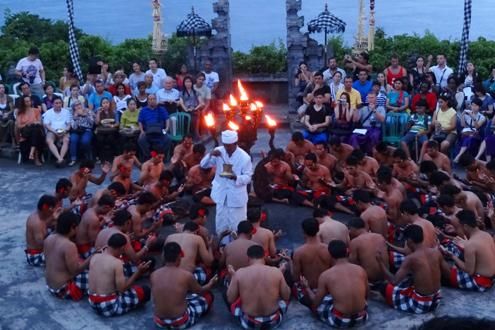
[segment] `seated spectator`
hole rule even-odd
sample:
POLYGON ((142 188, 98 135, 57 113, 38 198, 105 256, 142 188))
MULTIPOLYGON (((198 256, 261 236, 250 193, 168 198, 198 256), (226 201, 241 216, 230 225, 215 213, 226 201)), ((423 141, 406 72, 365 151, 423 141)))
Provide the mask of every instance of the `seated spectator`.
POLYGON ((134 97, 134 99, 136 102, 137 107, 140 109, 147 106, 147 99, 149 94, 146 91, 146 82, 141 80, 138 84, 137 91, 134 97))
POLYGON ((166 133, 169 128, 169 116, 167 110, 157 104, 157 97, 153 94, 148 95, 148 106, 142 109, 139 114, 138 119, 140 130, 140 135, 138 141, 139 146, 145 158, 148 159, 150 154, 150 145, 156 145, 165 152, 169 149, 171 141, 170 140, 166 133))
MULTIPOLYGON (((151 58, 148 63, 149 65, 149 70, 146 71, 146 75, 150 75, 151 75, 152 79, 152 83, 151 85, 155 88, 157 88, 152 92, 148 92, 149 94, 154 93, 163 86, 163 83, 167 75, 164 69, 158 67, 158 63, 156 59, 155 58, 151 58)), ((146 76, 145 77, 145 82, 146 80, 146 76)))
POLYGON ((42 103, 42 112, 44 113, 48 110, 52 108, 53 108, 54 100, 59 99, 60 99, 60 97, 54 94, 54 89, 52 85, 48 84, 47 83, 44 87, 45 95, 43 96, 42 103))
POLYGON ((132 66, 133 72, 129 77, 129 85, 132 95, 136 95, 138 90, 138 85, 139 83, 144 81, 145 77, 145 73, 141 71, 141 67, 139 63, 135 62, 132 66))
POLYGON ((338 65, 337 61, 335 57, 329 57, 327 61, 327 68, 323 73, 323 77, 324 81, 326 84, 330 84, 330 80, 333 79, 334 76, 336 72, 340 72, 341 74, 340 79, 341 77, 341 79, 346 77, 346 73, 344 69, 338 67, 338 65))
POLYGON ((96 113, 96 128, 95 132, 96 138, 96 155, 97 161, 111 161, 114 155, 119 135, 119 124, 115 120, 115 111, 111 107, 110 99, 103 98, 101 102, 101 106, 96 113))
POLYGON ((63 107, 66 108, 71 108, 74 103, 78 102, 84 105, 86 103, 86 99, 80 93, 80 89, 79 85, 71 85, 70 88, 70 95, 65 97, 64 96, 63 107))
POLYGON ((170 77, 166 77, 164 80, 163 87, 156 92, 157 104, 165 108, 169 114, 178 112, 178 107, 180 103, 180 96, 179 91, 173 88, 174 80, 170 77))
POLYGON ((461 87, 456 77, 452 76, 447 79, 447 85, 443 88, 442 89, 442 93, 447 93, 451 95, 452 95, 453 100, 452 105, 453 108, 459 112, 460 112, 464 109, 465 105, 465 95, 463 91, 460 87, 461 87))
POLYGON ((199 139, 200 136, 199 131, 199 125, 202 117, 200 115, 201 111, 204 107, 203 100, 199 98, 193 86, 194 86, 193 80, 191 76, 186 76, 183 80, 183 88, 180 94, 180 105, 185 112, 191 114, 191 126, 193 134, 195 139, 199 139))
POLYGON ((337 105, 334 110, 334 117, 332 125, 330 132, 331 136, 339 139, 343 142, 347 142, 348 139, 352 133, 353 129, 353 124, 356 119, 357 113, 356 108, 351 108, 351 102, 350 95, 345 92, 339 94, 339 96, 337 105))
POLYGON ((432 114, 436 110, 437 104, 437 98, 436 94, 430 91, 431 87, 428 82, 424 81, 419 86, 419 92, 412 97, 411 106, 411 111, 416 112, 417 103, 423 100, 426 102, 426 114, 432 114))
POLYGON ((126 103, 126 109, 123 111, 120 123, 120 128, 121 132, 127 130, 136 131, 139 127, 138 120, 140 109, 137 108, 137 105, 135 100, 131 98, 129 98, 126 103))
POLYGON ((344 88, 337 93, 337 100, 341 99, 342 92, 343 93, 347 93, 349 97, 348 96, 349 100, 348 102, 350 105, 350 109, 354 110, 359 108, 362 102, 361 99, 361 95, 357 90, 352 87, 353 83, 352 77, 346 77, 344 80, 344 88))
POLYGON ((154 94, 160 89, 155 85, 153 83, 153 74, 147 72, 145 75, 145 80, 144 80, 146 88, 145 89, 145 93, 149 95, 150 94, 154 94))
POLYGON ((62 107, 63 104, 61 98, 56 98, 53 103, 53 107, 46 112, 43 117, 43 123, 46 130, 46 142, 50 152, 57 158, 56 165, 61 166, 63 165, 65 156, 69 148, 69 143, 70 139, 69 130, 71 126, 72 116, 69 110, 62 107), (58 149, 56 143, 62 141, 62 145, 60 151, 58 149))
POLYGON ((420 148, 428 139, 428 135, 430 132, 431 120, 432 120, 431 116, 427 115, 425 112, 427 105, 426 100, 419 100, 416 106, 416 113, 411 116, 408 126, 408 130, 405 134, 401 139, 401 148, 406 152, 407 158, 411 158, 410 149, 410 145, 416 141, 415 148, 420 148))
POLYGON ((59 80, 59 84, 58 87, 61 91, 65 91, 66 89, 71 87, 72 83, 73 76, 73 72, 70 71, 68 67, 64 67, 63 69, 62 76, 59 80))
POLYGON ((12 146, 16 145, 15 144, 14 124, 15 120, 14 115, 14 102, 12 98, 6 92, 6 88, 4 84, 0 83, 0 142, 4 143, 10 138, 12 146))
POLYGON ((42 166, 41 157, 44 147, 44 132, 43 127, 41 124, 41 114, 39 108, 33 107, 31 101, 31 97, 27 95, 19 98, 20 100, 16 115, 16 120, 15 127, 21 147, 21 152, 25 160, 27 153, 29 160, 34 160, 34 163, 38 166, 42 166))
POLYGON ((90 159, 91 148, 93 135, 93 129, 95 122, 95 116, 94 112, 88 109, 80 102, 74 102, 72 105, 72 110, 73 114, 72 119, 70 141, 70 153, 71 161, 69 162, 69 166, 73 166, 78 158, 78 153, 82 154, 82 159, 90 159))
POLYGON ((19 87, 21 91, 21 97, 17 98, 15 102, 15 108, 19 110, 20 103, 23 102, 23 97, 26 96, 30 97, 31 101, 31 107, 39 109, 40 113, 42 110, 42 103, 40 98, 36 95, 32 94, 29 84, 25 82, 22 82, 19 87))
MULTIPOLYGON (((369 54, 366 52, 361 52, 355 57, 347 54, 344 58, 345 66, 348 69, 352 70, 352 76, 354 80, 359 80, 359 73, 364 70, 368 75, 372 73, 372 66, 369 62, 369 54)), ((366 96, 367 92, 365 95, 366 96)))
POLYGON ((396 79, 393 84, 394 87, 393 90, 388 93, 387 98, 387 103, 386 107, 388 111, 397 112, 402 112, 409 108, 410 95, 407 92, 403 90, 403 83, 401 79, 396 79))
POLYGON ((176 87, 179 91, 183 91, 184 87, 184 79, 189 75, 187 66, 184 64, 182 64, 180 68, 180 72, 175 75, 176 87))
POLYGON ((476 83, 477 84, 481 84, 481 80, 479 75, 473 63, 469 61, 466 65, 465 70, 460 77, 460 81, 461 89, 463 89, 467 87, 474 87, 476 83))
POLYGON ((349 143, 356 149, 360 148, 370 155, 371 155, 374 147, 380 142, 381 136, 381 130, 382 124, 385 120, 386 111, 384 107, 377 105, 377 97, 374 92, 370 91, 366 97, 368 104, 357 111, 358 120, 356 122, 356 126, 366 130, 365 134, 352 133, 349 143))
POLYGON ((326 143, 328 139, 328 128, 330 124, 330 115, 329 110, 324 103, 325 96, 322 90, 318 90, 314 92, 314 104, 309 105, 305 113, 303 121, 306 127, 306 129, 303 134, 304 134, 304 138, 310 141, 314 144, 320 142, 326 143))
POLYGON ((414 92, 416 93, 420 92, 420 86, 423 81, 424 83, 424 78, 426 74, 429 70, 432 60, 432 55, 428 55, 427 62, 425 66, 425 59, 422 55, 417 57, 415 62, 416 66, 409 70, 409 81, 412 87, 414 92))
POLYGON ((344 88, 344 84, 340 81, 342 81, 342 74, 340 71, 336 71, 338 72, 335 72, 329 84, 331 96, 331 100, 335 101, 336 99, 337 101, 337 93, 344 88))
POLYGON ((108 100, 112 100, 112 94, 105 90, 104 84, 102 80, 98 80, 96 81, 95 82, 95 92, 91 93, 89 97, 88 98, 88 108, 94 112, 96 113, 97 110, 101 107, 102 99, 105 98, 108 100))
POLYGON ((380 90, 383 94, 387 95, 390 90, 391 92, 392 86, 387 83, 386 77, 384 73, 383 72, 379 72, 378 74, 377 72, 377 80, 380 84, 380 90))
POLYGON ((98 61, 97 64, 101 66, 101 70, 99 74, 98 73, 96 79, 102 81, 103 83, 104 88, 107 89, 112 83, 112 74, 110 71, 109 64, 102 61, 98 61))
POLYGON ((471 103, 471 110, 464 110, 461 116, 460 115, 462 130, 460 140, 461 148, 457 156, 455 157, 454 162, 459 162, 460 157, 467 151, 473 154, 477 151, 480 145, 483 135, 482 129, 486 122, 486 117, 481 114, 480 111, 482 103, 481 99, 475 98, 471 103))
POLYGON ((361 96, 361 103, 365 103, 366 102, 366 98, 369 92, 371 91, 372 87, 372 82, 367 78, 369 78, 367 70, 363 69, 359 69, 358 80, 354 81, 352 88, 353 88, 359 92, 361 96))
POLYGON ((491 95, 486 92, 485 88, 481 85, 476 85, 473 89, 475 96, 474 94, 473 98, 478 98, 482 101, 482 105, 480 110, 481 114, 490 119, 494 117, 494 100, 491 95))
POLYGON ((124 72, 120 70, 119 70, 114 73, 113 78, 113 84, 108 87, 108 92, 109 92, 114 96, 118 95, 118 89, 122 84, 124 87, 124 95, 131 95, 131 90, 129 86, 124 84, 126 77, 124 72))
POLYGON ((299 106, 303 104, 303 101, 304 91, 307 85, 311 82, 313 75, 313 74, 308 68, 307 64, 304 62, 300 62, 296 73, 294 79, 294 85, 297 89, 297 93, 296 98, 299 104, 299 106))
POLYGON ((203 72, 199 72, 196 76, 196 80, 194 85, 194 89, 197 93, 199 100, 203 101, 204 107, 202 110, 202 114, 207 112, 209 108, 209 104, 212 97, 211 94, 211 90, 206 86, 205 81, 205 75, 203 72))
POLYGON ((304 104, 298 109, 298 113, 302 118, 306 110, 309 105, 314 102, 314 93, 319 90, 323 91, 324 97, 324 103, 330 103, 331 101, 330 90, 329 86, 324 83, 323 78, 323 74, 320 72, 316 72, 313 76, 313 81, 309 84, 307 86, 304 92, 303 100, 304 104))
MULTIPOLYGON (((386 110, 387 93, 381 87, 381 85, 379 81, 374 81, 372 84, 372 90, 371 90, 376 96, 376 106, 378 107, 382 107, 386 110)), ((366 99, 365 103, 369 103, 368 99, 366 99)))
POLYGON ((399 57, 395 54, 394 53, 391 57, 390 64, 383 72, 385 76, 387 84, 392 86, 396 80, 400 80, 403 77, 407 77, 407 71, 404 67, 399 64, 399 57))
POLYGON ((128 94, 125 93, 125 85, 121 83, 120 83, 116 85, 117 92, 116 93, 113 97, 113 102, 115 105, 115 109, 114 107, 117 117, 117 121, 120 122, 120 118, 127 107, 127 101, 132 98, 132 96, 128 94))
POLYGON ((490 77, 484 81, 483 81, 482 85, 485 90, 489 93, 495 93, 495 67, 494 65, 491 69, 490 77))

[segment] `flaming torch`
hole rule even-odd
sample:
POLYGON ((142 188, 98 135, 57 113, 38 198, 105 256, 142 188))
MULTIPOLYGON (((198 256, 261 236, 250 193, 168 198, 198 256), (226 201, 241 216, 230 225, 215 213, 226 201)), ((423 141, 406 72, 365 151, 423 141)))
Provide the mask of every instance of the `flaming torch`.
POLYGON ((215 124, 215 120, 213 115, 210 111, 204 118, 205 119, 205 123, 207 127, 209 132, 213 139, 215 144, 215 146, 216 148, 219 144, 217 137, 215 124))
POLYGON ((265 115, 265 119, 266 125, 267 126, 270 137, 269 143, 270 149, 270 150, 274 150, 275 148, 273 142, 274 142, 276 127, 277 129, 277 122, 268 115, 265 115))

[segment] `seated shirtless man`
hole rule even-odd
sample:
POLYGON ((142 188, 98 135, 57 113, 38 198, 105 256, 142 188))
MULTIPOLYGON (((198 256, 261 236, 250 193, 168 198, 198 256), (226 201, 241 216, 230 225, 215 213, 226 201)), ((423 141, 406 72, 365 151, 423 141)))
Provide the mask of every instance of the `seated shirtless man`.
POLYGON ((474 212, 480 228, 484 228, 484 224, 485 210, 481 201, 477 195, 471 191, 462 190, 455 186, 451 184, 444 184, 440 189, 440 193, 449 195, 453 197, 457 206, 462 209, 466 210, 470 210, 474 212))
POLYGON ((199 165, 201 160, 204 156, 206 151, 206 149, 203 143, 198 143, 194 145, 192 149, 192 153, 191 153, 187 155, 183 158, 182 162, 187 170, 189 170, 195 165, 199 165))
POLYGON ((96 255, 91 258, 89 273, 89 296, 88 300, 90 305, 97 314, 107 317, 122 315, 138 307, 143 306, 146 302, 150 300, 150 288, 145 285, 135 285, 134 282, 150 267, 151 262, 139 264, 137 270, 131 277, 127 278, 124 275, 122 261, 119 257, 125 250, 125 248, 128 243, 127 237, 120 233, 113 233, 107 241, 107 247, 102 253, 96 255))
POLYGON ((215 175, 215 168, 203 168, 198 164, 190 168, 187 174, 186 181, 184 186, 184 190, 192 194, 194 202, 201 203, 207 205, 213 205, 215 204, 210 196, 211 192, 212 182, 215 175))
POLYGON ((329 153, 326 144, 322 142, 319 142, 315 144, 314 154, 315 153, 316 154, 318 159, 318 163, 326 167, 330 170, 330 173, 333 173, 335 169, 337 162, 337 158, 333 155, 329 153))
POLYGON ((66 178, 62 178, 57 181, 54 195, 57 201, 57 208, 69 209, 70 207, 69 203, 65 203, 65 205, 64 206, 64 201, 69 198, 72 188, 72 184, 70 180, 66 178))
POLYGON ((218 277, 215 276, 205 285, 201 287, 190 272, 180 267, 183 256, 183 252, 180 245, 174 242, 166 243, 163 249, 163 257, 165 265, 151 274, 150 278, 151 284, 151 291, 154 303, 154 323, 158 328, 173 329, 184 329, 196 324, 200 317, 207 313, 212 306, 214 296, 210 291, 217 281, 218 277))
POLYGON ((99 190, 94 194, 92 199, 89 205, 89 207, 91 207, 95 206, 100 198, 104 195, 108 195, 114 198, 115 200, 116 207, 118 208, 124 203, 126 202, 121 199, 126 196, 126 191, 124 186, 122 183, 118 182, 113 182, 105 188, 99 190))
POLYGON ((410 184, 414 180, 416 180, 419 173, 419 167, 415 164, 413 160, 407 158, 407 154, 401 149, 396 149, 393 154, 394 162, 393 170, 392 175, 400 181, 404 183, 410 184))
POLYGON ((351 157, 353 157, 357 159, 358 163, 358 169, 363 171, 372 177, 375 177, 380 165, 375 158, 368 156, 366 156, 364 152, 360 149, 356 149, 351 153, 351 157))
POLYGON ((381 142, 373 148, 373 158, 376 159, 378 163, 382 166, 388 166, 392 167, 394 163, 393 154, 396 149, 396 148, 390 146, 385 142, 381 142))
POLYGON ((461 289, 474 291, 483 292, 491 288, 495 282, 495 245, 493 237, 490 234, 479 229, 473 212, 468 210, 463 210, 457 213, 457 217, 465 233, 469 240, 464 241, 464 256, 463 260, 445 249, 442 249, 445 255, 454 261, 454 265, 451 267, 444 263, 443 268, 443 274, 450 286, 461 289))
POLYGON ((263 247, 265 252, 265 256, 270 258, 270 264, 280 261, 280 259, 277 255, 277 251, 275 242, 276 238, 273 232, 266 228, 261 227, 261 221, 262 213, 260 207, 249 207, 247 214, 247 220, 253 225, 254 231, 251 240, 257 243, 263 247))
POLYGON ((133 237, 133 241, 132 243, 135 249, 135 250, 139 251, 141 249, 144 242, 143 239, 147 238, 150 234, 154 235, 157 230, 162 226, 163 220, 161 219, 155 221, 147 228, 144 227, 145 217, 148 212, 152 210, 153 205, 158 201, 151 192, 143 192, 138 198, 136 204, 129 206, 127 210, 131 213, 132 217, 132 228, 131 233, 133 237))
POLYGON ((192 135, 188 134, 183 137, 182 142, 175 146, 172 157, 170 163, 169 168, 174 174, 174 176, 179 184, 183 184, 185 181, 188 172, 190 168, 188 166, 185 162, 186 157, 190 158, 193 153, 193 139, 192 135))
POLYGON ((346 160, 345 175, 343 182, 336 186, 344 190, 346 195, 352 195, 353 190, 357 189, 366 190, 372 192, 376 191, 376 185, 371 176, 367 173, 359 168, 359 163, 357 158, 351 156, 346 160))
POLYGON ((76 245, 73 241, 75 237, 77 228, 80 221, 80 217, 72 212, 66 211, 61 214, 57 219, 56 232, 50 235, 45 239, 43 247, 46 265, 45 270, 45 275, 48 291, 55 296, 62 299, 80 300, 87 293, 88 287, 88 274, 87 270, 91 257, 83 261, 80 260, 76 245))
POLYGON ((131 194, 141 190, 144 189, 140 186, 134 183, 131 176, 131 169, 129 169, 126 165, 122 164, 118 166, 117 172, 114 176, 112 180, 114 182, 118 182, 122 184, 124 186, 125 190, 125 195, 131 194))
POLYGON ((385 239, 387 236, 388 229, 387 216, 386 211, 382 207, 375 205, 371 204, 371 197, 370 193, 364 190, 355 190, 353 193, 353 198, 360 213, 360 217, 365 223, 366 229, 373 233, 381 234, 385 239))
POLYGON ((417 225, 409 225, 404 231, 404 236, 406 240, 406 245, 412 253, 408 254, 397 273, 394 275, 389 271, 386 262, 381 254, 377 255, 377 258, 388 282, 379 289, 384 296, 387 304, 398 310, 418 314, 426 313, 434 311, 437 307, 440 301, 441 273, 443 258, 440 252, 437 248, 428 248, 423 243, 423 231, 421 227, 417 225))
POLYGON ((359 265, 365 269, 370 283, 372 285, 379 282, 383 282, 385 278, 381 268, 375 257, 378 253, 382 254, 385 261, 388 261, 387 247, 385 239, 382 235, 376 233, 368 232, 364 221, 360 218, 352 218, 348 224, 351 241, 349 246, 350 250, 349 262, 359 265))
POLYGON ((142 165, 136 156, 137 149, 135 145, 136 144, 128 143, 124 145, 122 154, 115 157, 112 163, 111 174, 111 179, 117 175, 118 175, 120 171, 119 168, 122 164, 124 166, 132 173, 133 166, 141 170, 142 165))
POLYGON ((319 198, 324 195, 328 195, 330 192, 330 186, 333 185, 332 179, 330 176, 330 171, 326 167, 322 165, 317 163, 317 158, 314 153, 310 153, 305 156, 304 162, 305 166, 303 173, 302 183, 304 187, 310 191, 306 195, 307 200, 311 202, 319 198))
POLYGON ((95 252, 94 245, 98 233, 102 230, 105 223, 105 216, 115 207, 115 201, 110 195, 103 195, 98 201, 97 205, 88 209, 83 215, 81 219, 81 222, 77 228, 76 240, 75 240, 79 254, 82 259, 86 259, 95 252))
POLYGON ((334 138, 329 141, 330 151, 331 154, 336 157, 337 161, 337 170, 341 170, 345 167, 345 163, 346 159, 350 156, 354 149, 351 145, 344 143, 341 142, 340 138, 334 138))
POLYGON ((165 168, 164 162, 164 151, 159 148, 153 148, 157 150, 151 151, 151 158, 142 165, 139 179, 139 183, 144 186, 154 183, 159 180, 160 175, 165 168))
POLYGON ((433 161, 439 170, 442 170, 450 175, 452 173, 451 162, 448 156, 443 153, 439 151, 439 146, 438 142, 434 140, 431 140, 426 143, 426 151, 423 157, 423 160, 433 161))
POLYGON ((43 251, 43 243, 49 232, 48 231, 49 227, 53 227, 55 225, 54 220, 59 215, 61 208, 57 208, 57 201, 55 197, 48 195, 42 195, 38 202, 37 209, 35 212, 31 213, 26 222, 26 246, 25 253, 27 262, 29 265, 39 267, 44 266, 45 258, 43 251))
POLYGON ((302 225, 304 240, 304 244, 295 250, 292 259, 293 260, 292 275, 294 281, 293 294, 298 300, 302 304, 310 307, 311 303, 307 293, 301 282, 301 277, 307 278, 309 290, 316 291, 318 284, 318 278, 323 272, 331 267, 331 258, 328 252, 327 245, 321 242, 317 235, 319 230, 319 224, 317 220, 313 218, 303 220, 302 225))
POLYGON ((309 288, 309 284, 307 280, 303 279, 304 286, 307 290, 311 302, 312 309, 316 314, 320 320, 333 327, 352 327, 364 324, 368 316, 367 312, 368 280, 366 271, 360 266, 353 264, 348 261, 348 247, 343 241, 335 240, 328 244, 328 250, 332 258, 335 262, 333 266, 321 274, 318 280, 318 287, 315 294, 309 288))
POLYGON ((322 242, 326 245, 333 240, 341 240, 347 244, 350 242, 349 233, 347 226, 340 222, 331 218, 329 211, 321 208, 314 210, 313 215, 315 219, 319 222, 319 229, 318 236, 322 242))
POLYGON ((211 266, 214 259, 212 248, 212 238, 208 238, 208 247, 207 245, 199 234, 199 226, 192 221, 185 224, 182 232, 169 235, 166 240, 165 243, 175 242, 181 246, 184 255, 182 259, 181 258, 180 268, 191 272, 199 284, 202 285, 206 284, 211 276, 211 266))
POLYGON ((248 248, 247 255, 249 262, 249 266, 239 269, 233 273, 226 295, 227 303, 229 304, 231 313, 239 320, 241 326, 245 329, 264 329, 276 327, 280 325, 287 310, 290 297, 290 289, 286 283, 283 274, 278 268, 265 265, 264 252, 261 246, 256 245, 248 248))
POLYGON ((81 162, 78 170, 73 173, 70 178, 72 185, 72 189, 69 198, 71 202, 75 204, 79 204, 79 214, 83 214, 87 207, 87 205, 91 199, 92 195, 86 193, 86 188, 89 181, 95 184, 100 185, 104 182, 107 174, 111 169, 109 163, 104 163, 101 168, 102 172, 100 176, 96 177, 92 175, 92 171, 94 168, 94 162, 89 160, 81 162))
POLYGON ((400 190, 396 188, 392 181, 392 171, 389 167, 381 166, 377 173, 377 183, 378 187, 384 194, 377 196, 384 199, 387 204, 387 215, 390 223, 393 227, 389 227, 389 234, 387 240, 393 243, 395 240, 395 227, 401 226, 398 220, 399 216, 399 211, 400 203, 403 201, 404 197, 400 190))
POLYGON ((304 163, 304 157, 309 153, 314 152, 314 146, 309 140, 305 140, 303 136, 302 132, 294 132, 291 139, 286 148, 286 152, 291 154, 292 161, 291 165, 295 168, 301 168, 304 163))
POLYGON ((488 169, 485 163, 479 160, 474 159, 474 157, 470 153, 466 153, 461 156, 458 164, 466 169, 466 179, 468 183, 481 189, 486 192, 491 193, 495 193, 495 179, 492 173, 488 169))

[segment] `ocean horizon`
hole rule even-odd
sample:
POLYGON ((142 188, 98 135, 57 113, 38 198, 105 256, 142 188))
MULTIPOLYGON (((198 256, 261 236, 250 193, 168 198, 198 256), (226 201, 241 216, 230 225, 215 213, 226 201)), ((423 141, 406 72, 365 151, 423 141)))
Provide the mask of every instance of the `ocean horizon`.
MULTIPOLYGON (((376 2, 376 26, 384 29, 386 35, 411 34, 423 35, 427 30, 441 39, 457 40, 461 38, 463 22, 463 12, 464 0, 434 0, 435 7, 431 7, 431 1, 425 0, 408 1, 382 0, 376 2)), ((150 35, 152 31, 151 0, 129 0, 125 1, 109 0, 98 1, 94 0, 81 1, 75 0, 75 25, 87 33, 101 36, 113 43, 118 43, 128 38, 144 38, 150 35)), ((230 9, 232 46, 234 50, 247 51, 253 46, 286 41, 286 13, 284 0, 251 0, 247 1, 230 1, 230 9)), ((300 15, 304 16, 305 26, 300 30, 306 32, 308 22, 322 11, 327 1, 329 10, 347 23, 346 31, 342 35, 347 45, 352 45, 357 28, 358 8, 358 0, 347 1, 343 0, 328 1, 310 0, 303 0, 300 15)), ((212 6, 213 1, 162 0, 163 31, 167 35, 174 33, 178 24, 184 19, 194 6, 196 12, 209 22, 215 16, 212 6)), ((29 3, 29 9, 24 1, 12 0, 0 0, 0 24, 4 24, 4 13, 8 8, 12 13, 27 11, 45 18, 66 20, 66 2, 62 0, 34 0, 29 3)), ((477 0, 473 2, 470 40, 475 40, 479 37, 495 40, 495 30, 490 29, 495 11, 495 0, 477 0)), ((315 38, 322 43, 323 36, 317 34, 315 38)))

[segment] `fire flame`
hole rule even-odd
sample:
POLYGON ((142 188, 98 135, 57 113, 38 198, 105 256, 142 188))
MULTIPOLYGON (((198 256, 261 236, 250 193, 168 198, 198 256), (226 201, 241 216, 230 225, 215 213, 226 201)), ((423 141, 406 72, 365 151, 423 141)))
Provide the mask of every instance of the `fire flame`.
POLYGON ((231 109, 229 105, 225 103, 223 103, 223 111, 230 111, 231 109))
POLYGON ((256 106, 261 109, 262 107, 263 109, 264 105, 263 103, 259 101, 255 101, 256 106))
POLYGON ((268 115, 265 115, 266 122, 269 128, 270 127, 275 127, 277 126, 277 122, 268 115))
POLYGON ((255 103, 251 103, 250 106, 250 110, 253 111, 257 111, 258 109, 256 104, 255 103))
POLYGON ((238 103, 236 99, 231 93, 230 95, 230 105, 231 107, 235 107, 239 104, 238 103))
POLYGON ((215 121, 212 113, 211 112, 209 113, 204 117, 205 121, 207 127, 212 128, 210 127, 214 127, 215 123, 215 121))
POLYGON ((247 94, 240 80, 239 79, 237 83, 240 96, 240 100, 243 101, 248 101, 249 99, 247 94))
POLYGON ((230 128, 232 130, 237 131, 239 130, 239 126, 235 123, 231 121, 229 121, 228 126, 227 124, 228 128, 230 128))
POLYGON ((245 115, 245 120, 249 121, 250 119, 251 121, 252 117, 248 115, 246 117, 245 115))

